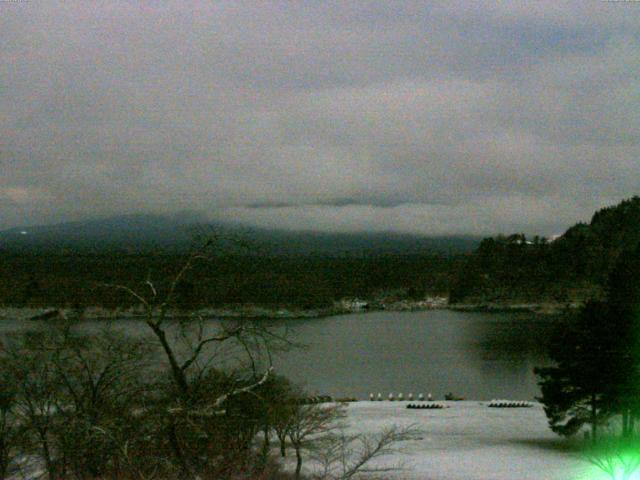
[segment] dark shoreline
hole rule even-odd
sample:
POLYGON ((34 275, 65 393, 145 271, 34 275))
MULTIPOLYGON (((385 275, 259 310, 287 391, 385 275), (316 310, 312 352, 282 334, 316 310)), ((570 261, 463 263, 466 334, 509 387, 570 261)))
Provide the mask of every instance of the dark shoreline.
MULTIPOLYGON (((337 305, 323 309, 303 309, 288 307, 267 307, 256 305, 246 305, 217 308, 207 308, 190 311, 177 310, 169 313, 171 318, 207 318, 272 320, 285 319, 310 319, 359 313, 443 310, 449 310, 463 312, 516 313, 531 313, 551 316, 560 314, 568 309, 576 309, 581 305, 577 303, 496 303, 450 304, 425 306, 424 302, 405 301, 366 308, 350 309, 337 305)), ((137 308, 121 309, 107 309, 100 307, 89 307, 80 311, 71 308, 35 307, 0 307, 0 321, 4 319, 15 319, 36 321, 69 318, 93 320, 138 319, 144 318, 144 312, 137 308)))

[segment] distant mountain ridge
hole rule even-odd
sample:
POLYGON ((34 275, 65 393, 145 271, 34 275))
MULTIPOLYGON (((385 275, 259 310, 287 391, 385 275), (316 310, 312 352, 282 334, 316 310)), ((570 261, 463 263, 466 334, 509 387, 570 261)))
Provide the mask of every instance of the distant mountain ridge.
POLYGON ((282 255, 324 255, 394 253, 414 254, 431 253, 460 253, 473 251, 479 243, 480 238, 471 236, 446 236, 432 237, 391 232, 377 233, 336 233, 301 231, 291 231, 242 226, 228 223, 206 221, 196 214, 185 213, 171 216, 141 214, 116 216, 100 219, 27 227, 21 227, 0 231, 0 249, 35 251, 54 251, 75 250, 85 252, 97 252, 112 250, 138 252, 166 252, 177 253, 187 251, 194 242, 194 238, 215 234, 224 239, 239 239, 249 243, 248 252, 282 255))
POLYGON ((56 224, 14 228, 0 232, 0 248, 35 250, 79 249, 83 250, 122 249, 140 248, 145 249, 159 248, 164 249, 174 245, 180 249, 191 240, 189 227, 194 224, 193 218, 168 217, 157 215, 123 215, 93 220, 67 222, 56 224))
POLYGON ((577 223, 552 243, 540 238, 527 239, 521 234, 488 238, 483 240, 458 273, 451 289, 451 301, 463 303, 477 303, 494 302, 499 303, 555 301, 578 301, 603 294, 607 279, 614 266, 627 252, 635 249, 640 242, 640 197, 635 196, 616 205, 604 208, 596 212, 589 223, 577 223))

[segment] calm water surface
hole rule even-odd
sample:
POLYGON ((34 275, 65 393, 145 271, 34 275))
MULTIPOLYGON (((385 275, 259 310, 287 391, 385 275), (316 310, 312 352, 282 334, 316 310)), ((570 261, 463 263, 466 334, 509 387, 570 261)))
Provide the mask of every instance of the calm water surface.
MULTIPOLYGON (((381 393, 386 397, 389 393, 431 393, 437 400, 449 392, 471 399, 486 400, 494 398, 532 399, 539 394, 532 368, 546 363, 543 342, 551 327, 552 320, 523 314, 470 313, 441 310, 418 312, 377 312, 337 316, 320 319, 278 321, 279 325, 288 327, 295 342, 303 343, 307 347, 277 354, 274 359, 276 370, 307 389, 311 394, 328 394, 335 397, 352 396, 365 399, 370 392, 381 393)), ((132 335, 147 334, 147 328, 141 321, 121 320, 117 326, 132 335)), ((4 321, 0 325, 0 333, 24 329, 35 322, 4 321)), ((84 328, 99 328, 100 322, 89 322, 84 328)))
POLYGON ((495 398, 531 399, 540 394, 532 368, 546 363, 543 341, 551 326, 551 321, 526 314, 465 313, 443 310, 421 312, 378 312, 331 317, 323 319, 295 321, 295 339, 309 345, 306 350, 294 350, 277 357, 275 364, 279 371, 298 383, 306 384, 308 391, 339 396, 354 396, 365 398, 371 392, 385 396, 392 392, 433 394, 434 398, 442 398, 448 392, 471 399, 487 400, 495 398))

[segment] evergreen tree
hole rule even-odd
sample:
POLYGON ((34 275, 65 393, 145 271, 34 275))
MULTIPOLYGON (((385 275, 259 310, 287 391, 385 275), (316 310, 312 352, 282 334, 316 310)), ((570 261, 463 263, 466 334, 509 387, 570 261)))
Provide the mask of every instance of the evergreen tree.
POLYGON ((598 425, 612 414, 612 392, 619 381, 619 376, 622 360, 619 355, 619 342, 615 331, 610 328, 611 311, 605 302, 588 302, 575 317, 567 320, 554 336, 550 344, 549 354, 555 366, 535 369, 535 373, 539 376, 542 395, 539 399, 543 404, 551 428, 554 432, 566 436, 573 435, 586 424, 591 425, 591 436, 594 442, 597 437, 598 425))
POLYGON ((544 406, 552 430, 563 435, 572 435, 585 424, 591 424, 592 438, 596 440, 598 424, 611 415, 622 414, 622 435, 627 436, 633 432, 635 419, 640 412, 640 244, 634 250, 622 253, 609 278, 607 301, 590 301, 582 308, 574 319, 560 329, 553 337, 549 352, 555 366, 535 369, 543 395, 540 399, 544 406))
POLYGON ((615 321, 612 325, 619 340, 619 354, 625 362, 619 376, 616 388, 612 393, 619 413, 622 414, 622 430, 623 436, 628 436, 633 432, 635 419, 640 413, 640 243, 635 249, 623 252, 611 273, 608 284, 608 302, 611 314, 615 321))

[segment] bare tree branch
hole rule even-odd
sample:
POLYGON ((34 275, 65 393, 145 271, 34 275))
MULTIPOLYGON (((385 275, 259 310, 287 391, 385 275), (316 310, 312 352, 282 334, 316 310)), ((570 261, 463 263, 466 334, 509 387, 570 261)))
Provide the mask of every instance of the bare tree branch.
POLYGON ((402 464, 374 466, 368 466, 374 459, 390 455, 397 451, 398 443, 416 438, 419 433, 418 429, 413 425, 402 427, 394 425, 375 435, 366 435, 362 434, 348 435, 342 430, 338 435, 332 434, 320 441, 316 449, 310 451, 320 466, 322 472, 313 478, 325 480, 349 480, 362 473, 375 474, 382 474, 402 470, 402 464))
POLYGON ((146 285, 148 285, 152 292, 154 300, 156 297, 157 299, 157 291, 154 285, 148 277, 147 280, 145 282, 146 285))
POLYGON ((147 300, 142 296, 129 287, 119 284, 99 283, 98 286, 109 288, 116 290, 120 290, 125 292, 140 302, 144 306, 146 310, 150 310, 151 306, 147 300))
POLYGON ((200 354, 201 354, 203 347, 210 343, 218 343, 223 342, 237 336, 243 329, 243 327, 239 327, 235 330, 221 335, 209 337, 205 339, 199 341, 197 345, 193 350, 191 355, 180 367, 183 372, 190 367, 197 359, 200 354))
POLYGON ((190 416, 200 416, 207 417, 224 414, 225 410, 222 407, 226 401, 235 396, 245 393, 249 393, 266 382, 274 370, 271 366, 257 382, 247 386, 233 390, 216 398, 216 400, 212 403, 203 408, 195 409, 188 409, 184 407, 176 407, 168 409, 168 412, 173 414, 182 413, 186 413, 190 416))
POLYGON ((161 314, 164 315, 164 313, 172 301, 177 287, 186 273, 191 269, 193 265, 196 260, 204 259, 208 258, 200 252, 197 252, 190 255, 187 261, 178 273, 174 278, 171 284, 168 292, 164 300, 160 305, 161 314))

